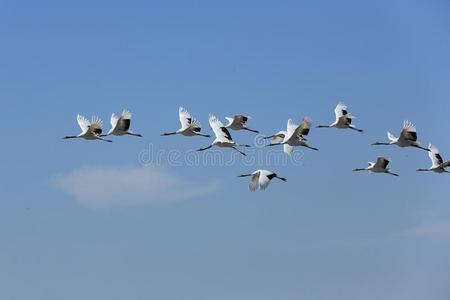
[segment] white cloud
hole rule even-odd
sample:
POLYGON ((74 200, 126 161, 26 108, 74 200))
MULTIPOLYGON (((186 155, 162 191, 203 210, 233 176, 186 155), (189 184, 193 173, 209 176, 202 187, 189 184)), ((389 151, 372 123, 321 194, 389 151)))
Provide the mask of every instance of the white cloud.
POLYGON ((95 208, 102 208, 118 206, 133 206, 149 204, 164 203, 186 200, 207 195, 215 192, 219 189, 219 185, 217 181, 213 181, 202 183, 194 183, 176 177, 170 174, 165 170, 148 167, 123 168, 103 167, 85 167, 73 171, 65 175, 58 175, 51 180, 54 185, 70 195, 79 203, 84 206, 95 208))
POLYGON ((441 221, 436 221, 428 223, 424 223, 417 226, 403 233, 403 236, 409 238, 428 238, 442 240, 450 240, 450 221, 440 220, 441 221))

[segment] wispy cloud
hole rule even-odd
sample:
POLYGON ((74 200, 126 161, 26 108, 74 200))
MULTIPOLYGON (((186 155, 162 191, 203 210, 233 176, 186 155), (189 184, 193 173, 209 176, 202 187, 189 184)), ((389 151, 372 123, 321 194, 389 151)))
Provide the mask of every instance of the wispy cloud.
POLYGON ((450 221, 445 220, 437 221, 426 223, 421 224, 412 228, 412 229, 408 230, 402 234, 403 237, 410 238, 427 238, 441 240, 450 240, 450 221))
POLYGON ((67 174, 55 176, 51 181, 54 185, 70 195, 80 204, 87 207, 98 208, 104 208, 118 206, 132 206, 161 203, 167 203, 191 199, 204 196, 216 192, 219 188, 219 183, 215 181, 196 183, 185 180, 170 174, 166 170, 147 167, 126 168, 102 167, 85 167, 73 171, 67 174))

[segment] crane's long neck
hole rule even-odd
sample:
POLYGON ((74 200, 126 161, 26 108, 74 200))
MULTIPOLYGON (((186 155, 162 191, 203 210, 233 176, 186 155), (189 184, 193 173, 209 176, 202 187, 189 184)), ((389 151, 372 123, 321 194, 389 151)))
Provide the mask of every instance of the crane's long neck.
POLYGON ((137 134, 132 132, 128 132, 125 134, 137 137, 142 137, 142 135, 141 134, 137 134))
POLYGON ((277 175, 274 177, 285 182, 287 181, 287 179, 283 177, 280 177, 277 175))
POLYGON ((319 151, 319 149, 315 147, 313 147, 309 145, 306 144, 304 147, 308 148, 315 151, 319 151))
POLYGON ((412 146, 423 150, 424 150, 428 152, 431 151, 427 148, 423 147, 418 144, 416 144, 412 146))
POLYGON ((391 172, 392 171, 386 170, 385 173, 398 177, 399 175, 399 174, 391 172))
POLYGON ((355 126, 351 125, 348 127, 353 130, 361 133, 365 131, 362 129, 356 128, 355 126))
POLYGON ((243 127, 243 130, 250 131, 250 132, 259 133, 259 131, 257 130, 251 129, 247 127, 243 127))
POLYGON ((237 148, 235 147, 237 146, 234 146, 231 148, 235 150, 244 156, 247 156, 247 154, 237 148))
POLYGON ((99 140, 106 142, 112 143, 112 140, 109 140, 97 135, 96 134, 96 139, 99 140))
POLYGON ((197 136, 200 136, 210 138, 211 136, 207 134, 200 133, 196 133, 197 136))

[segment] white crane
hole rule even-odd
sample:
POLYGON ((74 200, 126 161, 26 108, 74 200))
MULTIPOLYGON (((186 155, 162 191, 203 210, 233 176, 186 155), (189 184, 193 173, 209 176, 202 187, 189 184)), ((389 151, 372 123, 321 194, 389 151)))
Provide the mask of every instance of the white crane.
POLYGON ((268 186, 271 180, 275 178, 276 178, 285 182, 287 181, 287 179, 282 177, 279 177, 276 173, 266 170, 256 170, 256 171, 250 174, 243 174, 237 177, 251 177, 251 179, 249 185, 249 189, 252 191, 256 191, 259 187, 261 190, 265 190, 268 186))
POLYGON ((134 133, 130 130, 131 120, 132 115, 130 111, 126 110, 123 110, 120 116, 121 117, 116 116, 113 112, 110 119, 111 127, 110 131, 108 132, 106 136, 111 135, 119 136, 128 135, 139 137, 143 137, 142 136, 141 134, 134 133))
POLYGON ((110 140, 104 139, 101 135, 103 130, 102 129, 102 120, 95 116, 92 117, 91 121, 87 120, 84 116, 78 114, 77 116, 77 120, 78 124, 82 131, 79 135, 73 136, 66 136, 62 139, 67 139, 82 138, 88 140, 101 140, 107 142, 113 142, 110 140))
POLYGON ((348 111, 347 106, 343 103, 341 102, 336 106, 335 111, 336 118, 335 122, 330 125, 320 125, 316 127, 319 128, 332 128, 345 129, 349 128, 356 131, 361 132, 364 130, 356 128, 352 123, 353 119, 355 119, 355 117, 351 115, 348 111))
POLYGON ((164 136, 180 134, 184 136, 197 136, 210 137, 210 135, 201 133, 201 125, 199 121, 191 116, 191 115, 185 108, 181 107, 179 107, 179 119, 181 124, 181 128, 175 132, 163 133, 162 136, 164 136))
POLYGON ((390 161, 388 158, 384 157, 378 157, 376 163, 370 162, 369 161, 369 166, 366 168, 359 168, 352 170, 355 171, 368 171, 374 173, 384 173, 389 174, 395 176, 399 176, 398 174, 394 173, 392 173, 388 167, 390 161))
POLYGON ((203 151, 209 149, 214 146, 232 148, 240 153, 245 156, 247 155, 236 147, 250 147, 250 145, 240 145, 234 142, 227 128, 211 113, 209 116, 209 123, 215 135, 215 139, 212 144, 204 148, 199 149, 196 151, 203 151))
POLYGON ((259 133, 259 131, 252 129, 248 128, 246 124, 249 119, 251 119, 251 117, 247 115, 240 114, 232 117, 225 117, 228 121, 228 123, 225 127, 229 129, 236 130, 245 130, 250 131, 255 133, 259 133))
POLYGON ((423 148, 417 140, 417 133, 416 128, 412 122, 405 120, 403 124, 403 127, 399 137, 398 138, 389 132, 387 132, 387 137, 388 135, 389 142, 376 142, 371 145, 396 145, 400 147, 414 147, 428 151, 431 151, 427 148, 423 148))
POLYGON ((294 123, 292 119, 289 119, 287 123, 287 131, 281 131, 276 134, 272 136, 265 137, 265 139, 272 139, 270 144, 266 146, 283 145, 285 154, 292 155, 293 147, 298 146, 306 147, 313 150, 318 151, 319 149, 310 146, 305 136, 309 133, 312 123, 311 119, 309 117, 305 117, 302 122, 298 125, 294 123))
POLYGON ((445 169, 450 166, 450 161, 445 162, 439 152, 438 148, 431 144, 430 143, 428 148, 429 150, 428 154, 432 162, 432 166, 430 168, 426 169, 419 169, 416 171, 432 171, 438 173, 450 173, 450 172, 445 169))

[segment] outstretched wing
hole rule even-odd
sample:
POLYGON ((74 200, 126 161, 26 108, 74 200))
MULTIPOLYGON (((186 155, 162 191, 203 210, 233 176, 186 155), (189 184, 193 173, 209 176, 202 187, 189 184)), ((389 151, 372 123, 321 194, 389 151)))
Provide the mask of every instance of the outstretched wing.
POLYGON ((227 128, 224 127, 221 121, 216 118, 217 117, 212 114, 210 114, 209 118, 209 122, 212 129, 216 136, 216 139, 218 139, 225 142, 229 142, 232 143, 233 141, 230 133, 227 128))
POLYGON ((251 117, 247 115, 239 114, 240 115, 235 115, 233 118, 233 123, 240 124, 244 125, 244 124, 248 123, 247 122, 251 117))
POLYGON ((113 112, 110 119, 111 129, 112 132, 115 128, 116 129, 117 124, 119 120, 119 119, 113 112))
POLYGON ((78 124, 81 129, 83 134, 87 132, 88 131, 91 124, 84 116, 78 114, 77 116, 77 120, 78 124))
POLYGON ((196 132, 200 132, 201 130, 201 125, 199 121, 197 119, 193 118, 191 122, 191 125, 190 126, 192 130, 196 132))
POLYGON ((179 118, 181 125, 181 130, 185 130, 190 127, 193 120, 192 116, 191 115, 185 108, 181 107, 179 107, 179 118))
POLYGON ((347 108, 347 107, 344 103, 340 102, 339 102, 336 107, 335 110, 336 119, 339 119, 341 117, 350 115, 349 114, 347 108))
POLYGON ((273 177, 274 174, 266 171, 262 171, 259 178, 259 185, 261 190, 265 190, 268 186, 270 182, 273 177))
POLYGON ((312 121, 309 117, 305 117, 301 123, 297 128, 295 134, 296 135, 300 136, 304 136, 308 135, 309 132, 312 125, 312 121))
POLYGON ((438 148, 431 144, 430 143, 428 149, 430 150, 428 153, 429 156, 432 162, 432 168, 435 168, 439 166, 444 163, 443 159, 439 152, 438 148))
POLYGON ((414 142, 417 141, 417 135, 416 128, 413 123, 407 120, 405 120, 403 126, 403 128, 400 135, 400 139, 401 139, 414 142))
POLYGON ((259 186, 259 182, 260 172, 258 171, 254 173, 253 174, 250 181, 249 185, 249 189, 252 191, 253 191, 257 190, 259 186))
POLYGON ((103 130, 102 131, 103 124, 101 119, 95 116, 93 116, 91 120, 90 127, 89 125, 89 130, 93 133, 97 135, 101 135, 103 130))
POLYGON ((131 120, 132 115, 130 111, 126 110, 123 110, 123 111, 120 118, 119 119, 117 125, 119 130, 127 132, 130 128, 131 120))
POLYGON ((386 169, 389 163, 390 162, 388 158, 384 157, 378 157, 374 167, 376 168, 385 169, 386 169))
POLYGON ((201 125, 199 121, 191 116, 191 115, 185 108, 181 107, 179 109, 179 116, 180 122, 182 127, 181 130, 185 130, 189 128, 191 128, 192 131, 196 132, 200 132, 201 130, 201 125))
POLYGON ((250 119, 250 116, 242 114, 237 114, 239 115, 235 115, 232 117, 226 117, 226 118, 228 122, 226 126, 228 129, 229 127, 236 128, 240 128, 245 127, 246 122, 250 119))
POLYGON ((295 135, 297 130, 299 126, 300 125, 295 124, 292 119, 289 119, 287 123, 287 135, 285 137, 284 141, 287 141, 291 139, 295 135))
POLYGON ((225 118, 228 122, 226 126, 226 127, 230 127, 230 126, 234 125, 234 118, 230 117, 225 117, 225 118))
POLYGON ((288 155, 292 155, 293 149, 293 147, 287 144, 284 144, 283 147, 284 152, 288 155))

